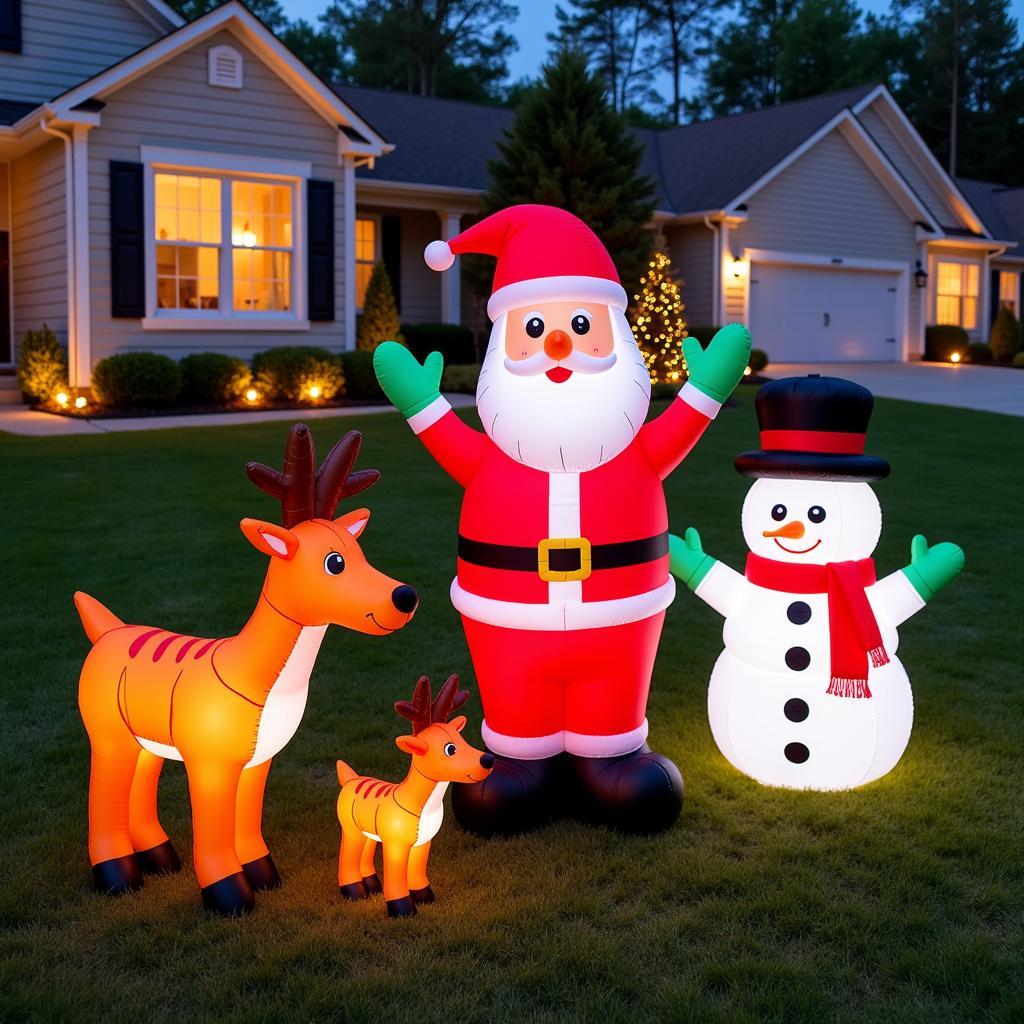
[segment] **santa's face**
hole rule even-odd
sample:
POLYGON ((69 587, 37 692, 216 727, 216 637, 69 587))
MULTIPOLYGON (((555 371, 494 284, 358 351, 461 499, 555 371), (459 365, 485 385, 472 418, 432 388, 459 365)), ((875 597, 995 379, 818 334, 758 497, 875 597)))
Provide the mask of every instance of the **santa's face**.
POLYGON ((871 556, 881 532, 881 509, 874 493, 867 483, 789 479, 760 478, 752 485, 743 504, 742 523, 744 538, 750 550, 755 554, 778 561, 820 565, 830 562, 852 560, 871 556))
POLYGON ((495 322, 477 386, 477 408, 487 434, 507 455, 529 466, 549 472, 580 472, 612 459, 628 446, 645 420, 650 400, 649 375, 622 310, 593 302, 556 301, 521 307, 499 316, 495 322))

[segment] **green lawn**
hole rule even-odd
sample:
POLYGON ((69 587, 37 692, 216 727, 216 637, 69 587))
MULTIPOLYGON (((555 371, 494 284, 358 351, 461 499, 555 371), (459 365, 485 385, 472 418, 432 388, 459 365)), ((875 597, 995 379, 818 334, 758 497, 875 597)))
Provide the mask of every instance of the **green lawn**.
MULTIPOLYGON (((906 564, 911 534, 958 541, 968 553, 965 573, 902 630, 900 654, 914 686, 918 714, 910 747, 896 771, 860 791, 836 795, 770 791, 739 775, 716 751, 705 714, 706 683, 721 643, 721 618, 684 590, 668 614, 650 702, 651 743, 679 763, 688 788, 684 814, 667 835, 637 839, 564 822, 515 840, 485 842, 463 834, 450 816, 434 845, 431 876, 440 901, 409 921, 389 921, 380 900, 351 905, 337 899, 336 757, 364 771, 398 779, 408 761, 392 744, 402 725, 391 706, 423 671, 438 679, 454 669, 474 691, 467 650, 448 598, 459 494, 395 415, 314 422, 320 453, 352 424, 367 434, 362 463, 384 473, 366 498, 374 513, 362 545, 379 568, 420 589, 422 608, 408 630, 383 640, 330 631, 315 669, 306 718, 271 772, 265 816, 267 837, 286 883, 245 920, 219 920, 202 912, 191 867, 116 902, 91 892, 85 838, 88 749, 76 706, 77 673, 88 646, 70 601, 75 588, 87 590, 125 618, 214 637, 239 628, 257 596, 264 565, 236 527, 243 515, 274 517, 277 509, 244 478, 246 459, 280 463, 286 424, 49 439, 0 436, 4 505, 0 781, 0 1020, 263 1021, 281 1020, 552 1021, 1017 1021, 1024 1020, 1024 797, 1021 611, 1024 419, 879 400, 869 446, 892 461, 893 476, 876 487, 887 517, 876 560, 881 574, 906 564)), ((732 457, 756 441, 751 391, 748 387, 668 484, 672 527, 699 526, 708 551, 742 564, 739 510, 747 482, 732 470, 732 457)), ((182 766, 170 763, 164 775, 163 820, 185 859, 191 851, 188 807, 182 766)), ((477 740, 481 709, 474 693, 469 734, 477 740)))

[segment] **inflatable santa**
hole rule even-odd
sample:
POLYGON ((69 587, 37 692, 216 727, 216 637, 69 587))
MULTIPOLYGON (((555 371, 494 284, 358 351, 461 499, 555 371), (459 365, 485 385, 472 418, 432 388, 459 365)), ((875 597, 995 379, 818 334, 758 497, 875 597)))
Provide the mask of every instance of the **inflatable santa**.
POLYGON ((449 270, 457 254, 478 253, 498 257, 488 312, 494 324, 476 391, 483 434, 465 425, 439 393, 443 359, 435 351, 421 364, 403 347, 389 341, 374 351, 374 367, 383 390, 443 469, 465 488, 459 527, 457 571, 450 596, 462 619, 484 707, 483 738, 496 760, 488 780, 459 787, 453 806, 460 824, 482 835, 526 830, 563 811, 625 830, 650 831, 670 826, 682 807, 682 781, 676 765, 646 746, 648 688, 665 612, 676 591, 668 569, 668 527, 662 481, 686 456, 738 382, 749 358, 750 337, 739 324, 723 328, 704 350, 693 338, 683 344, 690 378, 664 413, 646 425, 650 396, 649 376, 625 316, 627 299, 610 256, 594 233, 573 214, 548 206, 524 205, 500 210, 450 240, 428 244, 424 259, 434 271, 449 270))

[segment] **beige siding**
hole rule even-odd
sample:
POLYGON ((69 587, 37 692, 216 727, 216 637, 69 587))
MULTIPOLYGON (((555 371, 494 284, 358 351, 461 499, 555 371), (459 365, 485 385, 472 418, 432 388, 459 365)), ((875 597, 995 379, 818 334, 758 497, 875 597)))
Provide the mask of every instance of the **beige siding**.
MULTIPOLYGON (((337 132, 233 36, 223 31, 109 97, 100 126, 90 134, 90 180, 92 344, 93 362, 113 352, 146 348, 178 357, 190 351, 217 349, 247 357, 263 348, 285 344, 320 344, 337 351, 344 347, 344 259, 346 243, 344 176, 337 160, 337 132), (142 144, 311 162, 313 177, 335 181, 335 322, 313 323, 308 331, 143 331, 140 321, 110 317, 109 164, 112 160, 139 161, 142 144), (210 48, 224 42, 244 54, 244 90, 211 87, 207 83, 207 54, 210 48)), ((296 283, 305 290, 304 278, 296 283)))
POLYGON ((430 322, 435 323, 441 321, 441 274, 431 270, 424 262, 423 253, 426 245, 440 237, 441 231, 440 219, 435 211, 402 211, 400 232, 402 319, 409 323, 430 322))
POLYGON ((873 104, 857 115, 858 119, 885 153, 912 189, 943 227, 967 227, 944 199, 933 187, 928 178, 900 142, 873 104))
MULTIPOLYGON (((748 201, 748 221, 730 231, 730 252, 737 254, 750 248, 819 255, 842 259, 880 260, 903 263, 912 274, 918 255, 915 226, 858 155, 838 132, 831 132, 748 201)), ((912 355, 920 351, 924 340, 918 302, 911 286, 909 304, 909 348, 912 355)), ((727 288, 728 315, 730 319, 742 313, 742 297, 733 287, 727 288)))
POLYGON ((24 332, 48 324, 57 334, 62 343, 67 344, 66 210, 65 205, 63 144, 55 140, 11 164, 12 248, 12 292, 15 344, 24 332))
POLYGON ((708 226, 701 224, 667 228, 666 235, 673 269, 681 279, 681 292, 685 307, 684 314, 687 323, 695 325, 712 325, 716 323, 716 315, 713 309, 714 237, 708 226))
POLYGON ((22 0, 22 52, 18 54, 0 53, 0 94, 6 98, 27 101, 43 101, 53 98, 159 38, 162 33, 123 0, 22 0))

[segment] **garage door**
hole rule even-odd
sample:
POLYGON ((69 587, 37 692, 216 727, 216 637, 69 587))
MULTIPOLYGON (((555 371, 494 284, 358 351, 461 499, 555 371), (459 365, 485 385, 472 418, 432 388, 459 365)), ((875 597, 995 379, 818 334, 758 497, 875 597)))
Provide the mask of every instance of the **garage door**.
POLYGON ((764 349, 774 362, 841 361, 890 361, 900 358, 897 324, 897 275, 892 272, 862 271, 850 269, 810 268, 782 265, 754 263, 750 270, 750 328, 756 347, 764 349))

